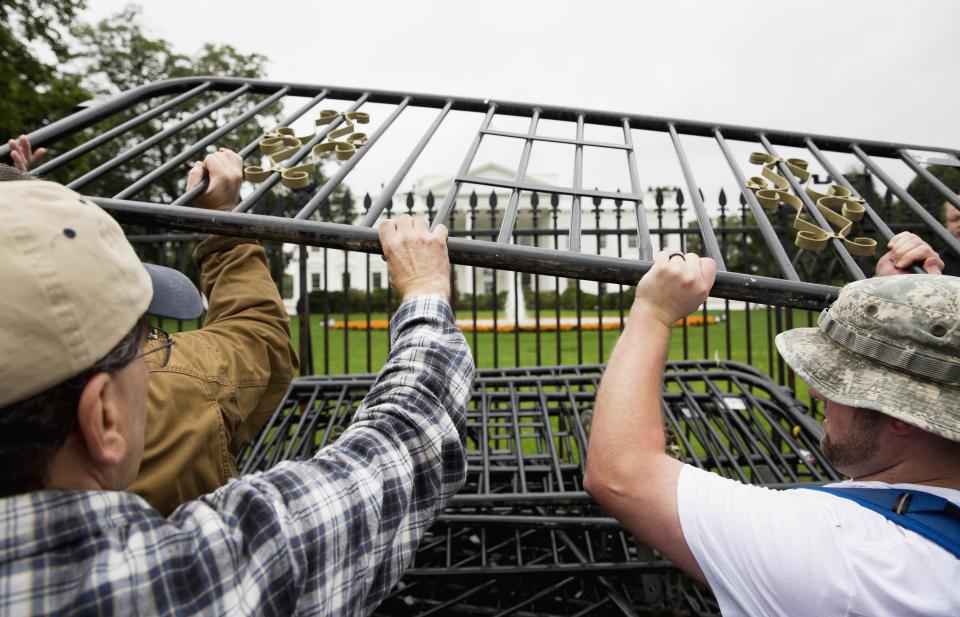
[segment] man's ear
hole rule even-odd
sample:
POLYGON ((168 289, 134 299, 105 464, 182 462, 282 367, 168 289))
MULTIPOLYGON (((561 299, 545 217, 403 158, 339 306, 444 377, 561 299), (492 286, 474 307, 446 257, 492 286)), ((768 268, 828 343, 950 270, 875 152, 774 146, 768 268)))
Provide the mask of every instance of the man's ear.
POLYGON ((127 445, 120 429, 120 410, 116 398, 117 388, 110 373, 103 372, 95 375, 86 385, 81 393, 77 411, 80 436, 82 436, 88 455, 96 462, 109 465, 116 464, 122 461, 126 453, 127 445))
POLYGON ((894 435, 901 437, 907 436, 913 433, 919 429, 907 423, 897 419, 891 418, 889 422, 889 426, 894 435))

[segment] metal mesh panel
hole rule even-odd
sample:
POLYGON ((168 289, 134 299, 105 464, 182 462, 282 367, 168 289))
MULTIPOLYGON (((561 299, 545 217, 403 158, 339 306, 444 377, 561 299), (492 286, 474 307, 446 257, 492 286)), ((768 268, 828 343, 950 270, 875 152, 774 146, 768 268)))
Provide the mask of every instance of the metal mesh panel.
MULTIPOLYGON (((584 457, 601 365, 479 370, 467 414, 468 470, 466 484, 427 533, 406 576, 377 614, 389 615, 470 614, 539 615, 625 615, 669 611, 679 614, 717 614, 713 599, 604 513, 582 489, 584 457)), ((824 460, 818 448, 819 428, 799 402, 755 369, 735 362, 669 362, 663 392, 663 410, 672 452, 682 461, 746 482, 778 487, 840 479, 824 460)), ((237 465, 244 472, 266 469, 282 460, 307 458, 342 434, 376 376, 368 374, 331 378, 297 379, 258 439, 241 453, 237 465)))

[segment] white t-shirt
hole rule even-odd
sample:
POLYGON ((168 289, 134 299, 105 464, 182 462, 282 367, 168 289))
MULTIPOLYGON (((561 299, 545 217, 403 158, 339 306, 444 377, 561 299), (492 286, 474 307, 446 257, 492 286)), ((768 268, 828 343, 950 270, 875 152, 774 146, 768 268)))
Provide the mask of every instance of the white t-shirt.
MULTIPOLYGON (((774 490, 742 484, 688 465, 682 469, 678 484, 678 511, 684 537, 718 600, 724 616, 881 616, 901 617, 913 615, 960 616, 960 559, 932 542, 847 499, 812 490, 774 490)), ((960 505, 960 491, 919 485, 848 481, 834 485, 856 487, 895 487, 931 492, 960 505)))

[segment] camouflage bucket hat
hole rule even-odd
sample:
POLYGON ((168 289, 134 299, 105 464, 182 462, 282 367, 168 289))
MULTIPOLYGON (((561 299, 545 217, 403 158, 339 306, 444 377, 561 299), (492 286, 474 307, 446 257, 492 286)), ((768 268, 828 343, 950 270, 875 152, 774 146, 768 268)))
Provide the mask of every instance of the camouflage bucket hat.
POLYGON ((776 337, 777 348, 786 361, 806 383, 828 398, 842 404, 875 410, 950 440, 960 442, 960 278, 940 275, 901 275, 863 280, 845 286, 834 303, 821 314, 817 328, 801 328, 782 333, 776 337))

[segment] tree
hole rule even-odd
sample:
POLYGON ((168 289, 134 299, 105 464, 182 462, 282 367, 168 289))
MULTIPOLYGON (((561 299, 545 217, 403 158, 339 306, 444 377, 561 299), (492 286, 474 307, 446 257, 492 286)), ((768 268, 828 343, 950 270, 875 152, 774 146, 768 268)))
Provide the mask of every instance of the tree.
MULTIPOLYGON (((167 40, 152 36, 143 28, 141 8, 131 4, 112 16, 90 25, 77 18, 85 5, 84 0, 1 0, 0 82, 6 94, 0 101, 0 136, 16 136, 69 114, 78 103, 91 98, 109 96, 156 80, 197 75, 224 75, 253 78, 263 77, 267 60, 262 54, 244 54, 232 46, 207 43, 190 56, 179 52, 167 40)), ((251 99, 262 100, 264 95, 244 95, 167 138, 149 150, 79 188, 89 195, 112 196, 251 108, 251 99)), ((204 93, 188 103, 144 123, 62 167, 44 175, 50 179, 68 183, 184 119, 219 98, 224 93, 204 93)), ((280 104, 274 104, 209 145, 241 150, 279 123, 280 104)), ((131 198, 167 204, 185 192, 185 176, 191 162, 206 154, 200 151, 131 198)), ((51 158, 140 114, 160 100, 150 100, 51 145, 51 158)), ((280 188, 269 193, 256 211, 274 214, 291 214, 299 209, 310 195, 280 188)), ((164 253, 172 263, 183 263, 182 249, 175 244, 151 250, 148 259, 161 261, 164 253)), ((289 258, 277 245, 267 246, 277 281, 289 258)), ((160 230, 129 227, 128 234, 152 233, 160 230)), ((326 181, 318 171, 313 188, 326 181)), ((339 204, 343 194, 338 191, 330 198, 339 204)), ((189 260, 185 262, 188 275, 195 276, 189 260)))
MULTIPOLYGON (((844 174, 851 183, 895 233, 904 230, 912 231, 936 248, 942 247, 942 240, 930 230, 910 208, 900 200, 894 197, 892 191, 886 190, 882 198, 877 189, 885 187, 874 180, 872 175, 866 173, 862 167, 853 167, 846 170, 844 174)), ((919 175, 913 178, 907 187, 907 192, 938 220, 943 223, 942 205, 946 201, 941 192, 919 175)), ((960 192, 960 168, 938 165, 929 165, 926 169, 955 193, 960 192)))
MULTIPOLYGON (((908 193, 929 209, 938 219, 943 220, 941 208, 945 200, 943 194, 921 176, 916 176, 907 187, 908 193)), ((929 165, 926 170, 939 180, 955 193, 960 193, 960 168, 940 165, 929 165)))
MULTIPOLYGON (((70 29, 77 42, 73 60, 87 77, 91 89, 99 95, 111 95, 120 91, 162 79, 200 75, 227 75, 235 77, 260 78, 264 76, 267 60, 262 54, 244 54, 232 46, 206 43, 190 57, 175 51, 167 40, 148 37, 141 24, 141 9, 131 4, 116 15, 92 25, 81 24, 70 29)), ((114 194, 137 178, 199 141, 221 126, 239 116, 251 106, 250 97, 244 96, 229 103, 210 115, 183 129, 137 159, 137 164, 102 179, 95 185, 97 194, 114 194)), ((153 135, 221 97, 223 93, 210 93, 199 96, 194 103, 163 120, 152 120, 131 131, 123 140, 115 140, 112 149, 101 152, 99 158, 105 160, 153 135)), ((280 104, 275 104, 216 141, 217 146, 239 150, 256 141, 279 123, 280 104)), ((184 191, 183 179, 190 164, 186 163, 150 187, 140 198, 158 202, 170 202, 184 191)), ((270 193, 258 208, 259 212, 290 215, 304 205, 303 194, 280 189, 270 193)), ((326 179, 318 170, 310 189, 322 185, 326 179)), ((336 191, 329 199, 335 203, 342 203, 342 191, 336 191)), ((143 111, 139 107, 128 114, 132 116, 143 111)), ((257 100, 265 99, 265 95, 257 95, 257 100)))
MULTIPOLYGON (((191 57, 177 52, 167 40, 148 37, 141 24, 141 9, 131 4, 116 15, 95 24, 78 24, 71 28, 74 45, 72 57, 75 68, 85 76, 85 85, 98 96, 112 95, 124 90, 163 79, 196 75, 225 75, 256 78, 263 76, 267 58, 259 54, 243 54, 231 46, 207 43, 191 57)), ((89 192, 102 195, 112 195, 199 141, 249 108, 250 98, 241 97, 183 129, 121 168, 103 176, 90 185, 89 192)), ((198 97, 188 105, 138 126, 87 157, 86 166, 92 168, 153 136, 219 98, 221 93, 208 93, 198 97)), ((279 105, 274 105, 261 114, 216 141, 216 145, 238 150, 257 139, 278 122, 279 105)), ((152 184, 136 198, 158 202, 171 202, 185 191, 184 179, 191 161, 203 157, 201 152, 152 184)), ((144 111, 145 106, 138 106, 88 130, 89 135, 97 134, 144 111)), ((71 167, 70 174, 76 178, 78 167, 71 167)))
POLYGON ((5 139, 48 123, 71 112, 77 104, 89 98, 89 94, 81 84, 81 76, 64 71, 61 67, 70 57, 65 34, 77 15, 85 6, 84 0, 1 0, 0 5, 0 84, 4 93, 0 100, 0 135, 5 139))
MULTIPOLYGON (((207 43, 190 56, 176 51, 168 41, 149 35, 142 25, 142 9, 132 4, 110 17, 91 25, 78 20, 86 0, 0 0, 0 84, 5 94, 0 100, 0 138, 27 132, 71 113, 77 104, 94 97, 109 96, 156 80, 197 75, 223 75, 252 78, 263 78, 267 60, 262 54, 244 54, 232 46, 207 43)), ((89 195, 112 196, 251 108, 251 95, 242 96, 185 128, 140 155, 79 188, 89 195)), ((204 93, 190 102, 144 123, 62 167, 44 175, 62 183, 75 179, 157 134, 219 98, 223 93, 204 93)), ((280 104, 274 104, 217 140, 214 145, 240 151, 279 123, 280 104)), ((309 188, 295 191, 279 188, 268 193, 255 211, 277 215, 290 215, 302 208, 313 192, 327 181, 319 167, 309 188)), ((202 150, 131 198, 167 204, 185 192, 185 178, 190 162, 203 157, 202 150)), ((138 115, 159 102, 152 99, 49 146, 51 158, 138 115)), ((359 205, 339 187, 325 202, 314 218, 352 222, 359 205)), ((268 245, 274 277, 279 281, 290 257, 277 245, 268 245)), ((161 251, 151 251, 151 260, 166 254, 171 263, 182 262, 182 249, 170 244, 161 251)), ((157 229, 128 228, 128 233, 152 233, 157 229)), ((187 273, 195 277, 190 261, 186 260, 187 273)))

